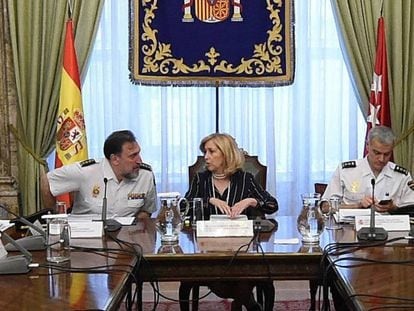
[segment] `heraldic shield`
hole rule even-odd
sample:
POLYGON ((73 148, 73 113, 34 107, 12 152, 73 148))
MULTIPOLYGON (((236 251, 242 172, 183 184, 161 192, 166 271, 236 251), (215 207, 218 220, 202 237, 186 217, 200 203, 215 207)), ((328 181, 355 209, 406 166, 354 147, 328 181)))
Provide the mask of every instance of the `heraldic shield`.
POLYGON ((209 23, 214 23, 221 22, 225 20, 229 17, 230 5, 230 0, 195 0, 195 9, 196 17, 201 21, 209 23))

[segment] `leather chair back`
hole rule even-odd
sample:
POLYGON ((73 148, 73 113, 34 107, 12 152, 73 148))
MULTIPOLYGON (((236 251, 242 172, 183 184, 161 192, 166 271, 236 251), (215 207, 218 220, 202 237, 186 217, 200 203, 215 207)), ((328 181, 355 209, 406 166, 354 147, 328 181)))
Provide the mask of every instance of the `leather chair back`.
MULTIPOLYGON (((266 185, 267 167, 260 163, 257 156, 251 156, 244 152, 245 156, 244 171, 251 173, 254 177, 257 183, 260 184, 263 189, 266 189, 266 185)), ((196 162, 189 167, 189 182, 191 183, 196 173, 201 172, 205 170, 205 161, 204 156, 198 156, 196 162)))

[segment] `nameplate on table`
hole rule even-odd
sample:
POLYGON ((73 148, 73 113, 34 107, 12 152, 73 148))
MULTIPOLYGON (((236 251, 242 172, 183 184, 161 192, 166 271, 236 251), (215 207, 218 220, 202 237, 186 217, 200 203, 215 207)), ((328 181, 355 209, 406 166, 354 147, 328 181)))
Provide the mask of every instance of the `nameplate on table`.
MULTIPOLYGON (((364 209, 360 209, 356 208, 352 209, 346 208, 340 208, 338 213, 335 214, 335 219, 337 222, 346 223, 354 223, 355 221, 355 217, 358 216, 370 216, 371 212, 371 208, 364 209)), ((381 216, 379 215, 382 215, 375 211, 376 215, 381 216)))
POLYGON ((253 221, 246 219, 232 219, 228 218, 226 219, 217 219, 205 221, 197 221, 197 237, 253 237, 253 221))
MULTIPOLYGON (((375 215, 375 227, 381 227, 388 231, 410 231, 410 224, 408 215, 375 215)), ((370 216, 364 215, 355 216, 355 229, 358 231, 361 227, 370 227, 370 216)))
POLYGON ((90 222, 84 221, 71 221, 69 222, 71 234, 71 238, 98 238, 102 237, 104 232, 103 229, 103 222, 101 221, 88 221, 90 222))

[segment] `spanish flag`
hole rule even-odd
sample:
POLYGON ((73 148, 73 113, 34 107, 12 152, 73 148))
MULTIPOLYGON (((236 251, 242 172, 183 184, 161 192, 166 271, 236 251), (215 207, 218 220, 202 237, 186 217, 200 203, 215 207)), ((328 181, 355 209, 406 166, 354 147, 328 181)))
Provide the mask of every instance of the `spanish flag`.
MULTIPOLYGON (((80 78, 74 42, 72 18, 68 18, 66 25, 66 32, 64 48, 63 63, 57 124, 56 149, 55 168, 68 164, 84 160, 88 158, 87 144, 84 118, 82 102, 80 78)), ((70 199, 69 194, 58 196, 57 200, 66 202, 68 207, 70 206, 70 199)))
MULTIPOLYGON (((60 97, 57 124, 56 151, 55 168, 72 163, 84 160, 88 158, 87 144, 81 92, 80 78, 75 48, 74 43, 72 19, 69 17, 66 24, 66 33, 64 47, 63 64, 61 82, 60 97)), ((72 274, 70 294, 70 305, 72 309, 84 309, 84 297, 87 280, 86 274, 79 273, 72 274)), ((68 193, 57 197, 57 201, 65 201, 68 207, 71 206, 70 197, 68 193)))

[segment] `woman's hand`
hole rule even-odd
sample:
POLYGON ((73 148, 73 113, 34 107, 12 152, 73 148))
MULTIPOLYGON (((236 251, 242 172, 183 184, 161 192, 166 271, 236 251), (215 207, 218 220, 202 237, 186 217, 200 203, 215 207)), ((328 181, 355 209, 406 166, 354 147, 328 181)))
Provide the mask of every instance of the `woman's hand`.
POLYGON ((230 217, 236 217, 241 214, 244 210, 250 206, 254 207, 257 206, 257 200, 252 198, 247 198, 238 202, 231 208, 231 212, 230 217))
POLYGON ((231 209, 226 202, 216 198, 210 198, 209 203, 215 206, 224 214, 231 216, 231 209))

